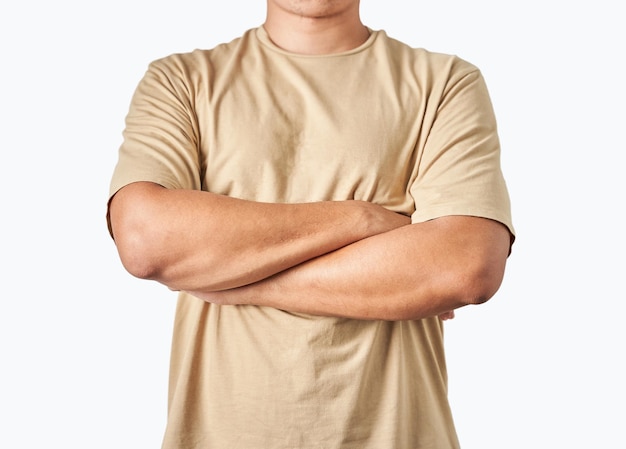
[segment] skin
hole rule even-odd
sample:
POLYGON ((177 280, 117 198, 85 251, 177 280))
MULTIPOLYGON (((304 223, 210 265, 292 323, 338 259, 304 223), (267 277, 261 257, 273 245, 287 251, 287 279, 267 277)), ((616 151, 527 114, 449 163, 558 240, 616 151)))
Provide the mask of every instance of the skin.
MULTIPOLYGON (((278 204, 251 202, 200 191, 166 189, 153 183, 137 182, 122 188, 111 200, 109 211, 113 234, 122 263, 136 277, 155 280, 176 291, 185 291, 214 304, 268 306, 296 312, 361 319, 404 320, 438 316, 443 319, 454 318, 454 310, 467 305, 483 303, 492 297, 501 285, 511 242, 510 232, 500 223, 479 217, 449 216, 411 225, 408 217, 394 213, 374 204, 358 201, 341 201, 298 204, 278 204)), ((305 54, 328 54, 345 51, 361 44, 367 39, 368 31, 360 21, 358 0, 268 0, 265 28, 275 44, 289 51, 305 54)))
POLYGON ((370 33, 360 20, 359 7, 359 1, 349 0, 268 0, 266 20, 264 26, 273 42, 278 46, 288 51, 303 54, 331 54, 349 50, 358 46, 367 40, 370 33))
POLYGON ((394 230, 367 238, 278 274, 261 282, 222 292, 193 292, 209 302, 224 304, 260 304, 297 312, 364 319, 405 320, 438 315, 444 319, 453 317, 450 311, 469 304, 479 304, 488 300, 498 289, 504 272, 504 261, 508 252, 508 232, 500 223, 475 217, 449 216, 419 224, 403 226, 394 230))
POLYGON ((122 262, 129 272, 139 278, 157 280, 173 290, 183 290, 200 294, 237 288, 262 280, 302 263, 358 241, 409 224, 409 218, 371 203, 353 200, 299 204, 283 204, 261 203, 237 199, 202 191, 178 189, 170 190, 149 182, 137 182, 122 188, 111 201, 110 216, 113 233, 122 262))

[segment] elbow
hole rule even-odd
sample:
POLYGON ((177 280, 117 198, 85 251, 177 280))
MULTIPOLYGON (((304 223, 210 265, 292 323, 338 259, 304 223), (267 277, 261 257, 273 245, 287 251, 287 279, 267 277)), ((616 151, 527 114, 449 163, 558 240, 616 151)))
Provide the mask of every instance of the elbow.
POLYGON ((149 204, 143 197, 141 201, 129 201, 130 196, 123 188, 112 200, 109 207, 109 218, 111 231, 122 265, 133 276, 143 279, 156 279, 160 271, 160 267, 163 257, 159 256, 159 248, 163 246, 163 230, 154 225, 160 221, 155 219, 150 212, 149 204))
POLYGON ((474 305, 483 304, 492 299, 499 289, 503 280, 510 247, 510 236, 503 227, 499 227, 499 232, 490 234, 490 244, 477 246, 471 251, 465 252, 465 257, 459 258, 462 262, 457 265, 457 276, 459 289, 456 291, 462 305, 474 305))
POLYGON ((463 306, 468 305, 478 305, 486 303, 496 294, 500 287, 504 276, 504 261, 496 263, 482 263, 470 269, 466 269, 458 276, 457 289, 456 295, 459 303, 463 306))
POLYGON ((152 233, 145 227, 140 230, 136 229, 118 233, 115 240, 118 252, 123 266, 130 274, 137 278, 154 280, 158 278, 158 274, 160 270, 158 261, 159 259, 155 254, 154 248, 157 240, 151 237, 152 233))
POLYGON ((386 304, 394 304, 400 307, 384 307, 380 315, 381 319, 390 320, 414 320, 432 316, 471 305, 480 305, 489 301, 499 289, 503 278, 503 268, 489 266, 466 268, 451 270, 442 270, 427 283, 428 287, 424 289, 414 286, 408 291, 403 292, 397 301, 389 300, 386 304))

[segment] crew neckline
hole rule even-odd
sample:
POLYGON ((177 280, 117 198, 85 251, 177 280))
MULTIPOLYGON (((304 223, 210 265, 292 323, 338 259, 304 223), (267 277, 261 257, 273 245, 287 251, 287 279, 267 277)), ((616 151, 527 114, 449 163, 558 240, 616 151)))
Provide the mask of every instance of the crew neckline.
POLYGON ((255 33, 258 40, 266 47, 276 52, 287 56, 311 59, 340 57, 362 52, 371 46, 379 34, 379 30, 372 30, 371 28, 367 27, 370 34, 367 40, 360 45, 352 49, 337 53, 323 54, 315 54, 311 55, 292 52, 283 49, 278 46, 270 39, 269 35, 263 25, 256 28, 255 33))

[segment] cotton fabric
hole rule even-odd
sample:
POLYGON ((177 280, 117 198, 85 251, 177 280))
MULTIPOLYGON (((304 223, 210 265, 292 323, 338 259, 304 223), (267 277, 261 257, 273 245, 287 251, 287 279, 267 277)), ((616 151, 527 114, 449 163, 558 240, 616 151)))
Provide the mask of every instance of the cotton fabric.
MULTIPOLYGON (((360 47, 336 55, 310 56, 288 53, 273 44, 262 26, 215 48, 171 55, 152 62, 133 96, 110 189, 111 196, 128 183, 148 180, 172 189, 198 189, 249 200, 287 203, 354 199, 370 201, 411 217, 414 224, 446 215, 470 215, 498 220, 513 231, 508 193, 500 167, 500 148, 496 122, 485 82, 477 67, 457 57, 410 47, 375 29, 360 47)), ((261 449, 456 449, 459 445, 448 400, 442 322, 436 317, 413 321, 366 321, 305 315, 264 307, 211 305, 182 292, 178 297, 172 345, 168 418, 162 449, 238 448, 261 449)))

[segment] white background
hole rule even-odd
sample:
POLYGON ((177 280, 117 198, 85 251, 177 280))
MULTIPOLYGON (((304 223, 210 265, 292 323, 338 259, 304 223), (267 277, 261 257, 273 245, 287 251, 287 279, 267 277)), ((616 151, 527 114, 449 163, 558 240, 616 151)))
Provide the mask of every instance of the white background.
MULTIPOLYGON (((104 222, 108 186, 131 93, 151 60, 170 53, 214 46, 262 23, 266 4, 262 0, 81 2, 66 0, 6 2, 0 8, 1 211, 0 370, 0 448, 129 449, 159 448, 166 415, 166 389, 174 294, 157 284, 138 280, 123 271, 104 222)), ((505 169, 518 236, 503 285, 495 298, 484 306, 463 309, 446 326, 451 400, 463 449, 626 448, 625 419, 624 317, 624 175, 624 26, 616 1, 576 2, 533 0, 525 2, 363 0, 363 22, 411 45, 459 55, 483 69, 499 121, 505 169)))

